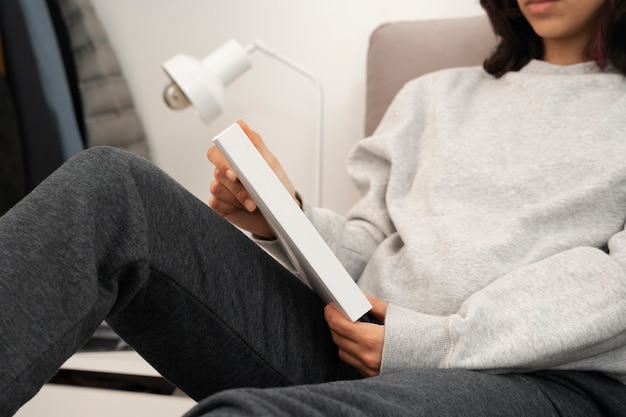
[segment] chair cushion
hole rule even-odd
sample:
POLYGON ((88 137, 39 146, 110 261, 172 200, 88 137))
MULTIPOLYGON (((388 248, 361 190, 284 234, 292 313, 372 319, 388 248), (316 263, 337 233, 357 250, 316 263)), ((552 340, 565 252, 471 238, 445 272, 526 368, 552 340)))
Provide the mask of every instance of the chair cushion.
POLYGON ((367 65, 365 132, 367 136, 372 134, 395 95, 406 82, 425 73, 449 67, 480 65, 493 49, 497 40, 486 16, 476 16, 463 18, 417 21, 405 21, 386 23, 376 28, 370 36, 367 65))

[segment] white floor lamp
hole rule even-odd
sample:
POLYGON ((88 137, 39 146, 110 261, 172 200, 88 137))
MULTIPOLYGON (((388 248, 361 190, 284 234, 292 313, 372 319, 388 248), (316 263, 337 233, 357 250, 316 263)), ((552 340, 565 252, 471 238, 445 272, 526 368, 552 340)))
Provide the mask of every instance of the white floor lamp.
POLYGON ((315 205, 321 205, 322 194, 323 144, 323 121, 324 97, 322 84, 312 73, 262 42, 257 41, 243 48, 236 40, 230 40, 202 60, 185 55, 176 55, 163 64, 163 68, 172 81, 164 90, 164 98, 169 107, 178 110, 193 106, 203 121, 207 124, 214 120, 221 113, 223 108, 225 87, 253 66, 247 56, 256 51, 260 51, 282 63, 309 79, 314 85, 319 95, 319 107, 318 124, 316 133, 315 170, 315 205))

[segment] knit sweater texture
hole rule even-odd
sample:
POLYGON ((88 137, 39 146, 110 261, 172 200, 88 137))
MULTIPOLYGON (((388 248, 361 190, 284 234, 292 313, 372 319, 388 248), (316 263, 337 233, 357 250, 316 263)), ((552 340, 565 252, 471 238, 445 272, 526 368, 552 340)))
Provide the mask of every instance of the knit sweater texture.
MULTIPOLYGON (((602 371, 626 384, 626 95, 626 78, 610 67, 602 71, 592 62, 563 67, 535 60, 520 70, 496 79, 478 67, 450 69, 430 74, 409 82, 397 96, 374 135, 357 143, 346 162, 349 174, 363 196, 345 216, 305 205, 305 212, 364 292, 388 301, 381 373, 417 368, 457 368, 495 372, 524 372, 546 369, 602 371)), ((277 246, 264 245, 279 256, 277 246)))

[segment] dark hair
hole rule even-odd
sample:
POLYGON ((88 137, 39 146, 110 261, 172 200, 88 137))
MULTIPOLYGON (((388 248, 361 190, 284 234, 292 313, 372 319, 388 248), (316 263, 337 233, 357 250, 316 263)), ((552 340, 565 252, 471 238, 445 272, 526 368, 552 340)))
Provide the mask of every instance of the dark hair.
MULTIPOLYGON (((519 8, 516 0, 480 0, 481 5, 487 13, 494 31, 500 41, 491 56, 486 59, 483 65, 486 71, 496 77, 500 77, 510 71, 518 71, 532 59, 541 59, 543 55, 543 41, 534 31, 523 15, 519 8)), ((602 68, 609 62, 626 76, 626 2, 622 0, 606 0, 600 9, 595 29, 585 51, 586 58, 594 61, 602 68)))

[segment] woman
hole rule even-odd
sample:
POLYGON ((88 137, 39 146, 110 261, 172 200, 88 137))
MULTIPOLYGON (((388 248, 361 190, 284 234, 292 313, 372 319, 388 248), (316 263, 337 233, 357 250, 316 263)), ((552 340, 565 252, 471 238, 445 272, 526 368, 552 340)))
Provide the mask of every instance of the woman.
MULTIPOLYGON (((91 333, 103 318, 170 380, 196 399, 207 397, 188 415, 408 415, 579 416, 622 415, 626 405, 626 284, 624 277, 626 265, 626 169, 623 163, 626 98, 624 4, 613 0, 489 1, 482 2, 503 42, 484 67, 442 71, 413 81, 401 91, 374 136, 360 142, 348 158, 348 171, 364 195, 346 217, 305 205, 303 209, 374 304, 372 312, 384 325, 348 321, 331 306, 323 306, 306 287, 214 213, 257 235, 259 243, 280 257, 270 229, 216 149, 209 150, 209 159, 217 166, 209 210, 144 160, 110 149, 91 150, 72 160, 0 221, 1 350, 0 411, 11 414, 91 333), (225 390, 238 387, 265 388, 225 390)), ((295 197, 294 187, 256 133, 243 126, 295 197)))

